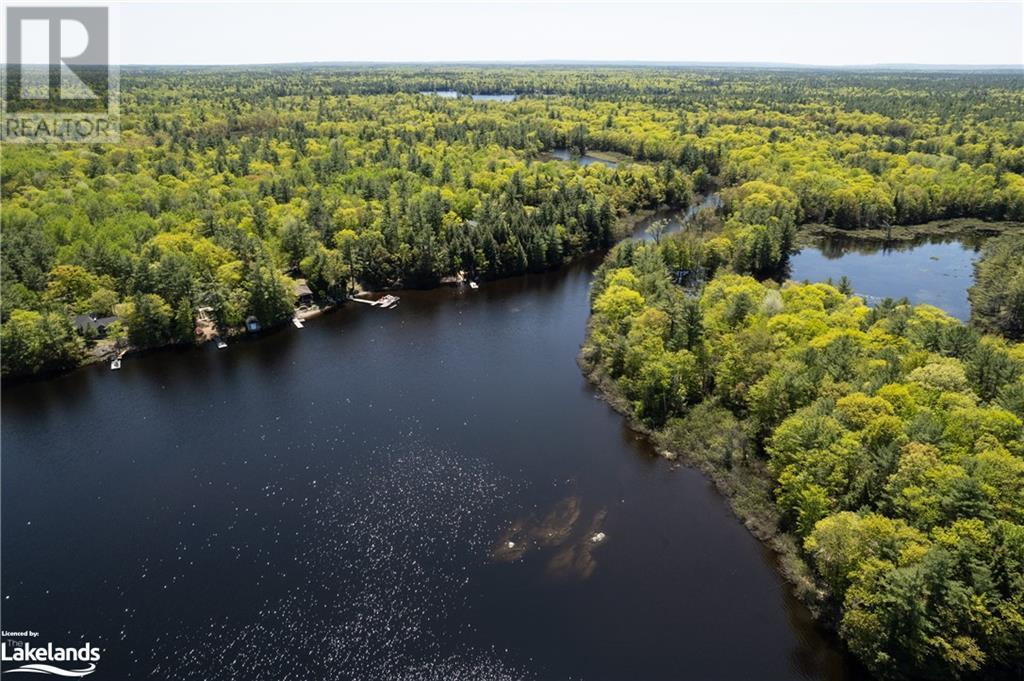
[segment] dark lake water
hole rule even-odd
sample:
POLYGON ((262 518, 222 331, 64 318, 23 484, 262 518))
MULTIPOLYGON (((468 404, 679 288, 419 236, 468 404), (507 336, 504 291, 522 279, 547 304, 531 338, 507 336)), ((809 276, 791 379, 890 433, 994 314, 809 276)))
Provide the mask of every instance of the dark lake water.
POLYGON ((961 320, 967 320, 971 314, 967 290, 973 283, 973 266, 979 255, 979 242, 938 237, 883 245, 859 240, 832 238, 822 240, 818 245, 805 248, 791 258, 790 279, 820 281, 830 278, 834 281, 845 275, 851 282, 857 294, 862 296, 869 305, 888 297, 897 298, 906 296, 913 304, 925 303, 939 307, 961 320))
POLYGON ((218 351, 213 346, 127 358, 120 373, 96 365, 57 379, 5 387, 3 398, 3 627, 31 628, 56 645, 92 643, 105 651, 91 679, 267 679, 685 679, 846 680, 863 676, 790 595, 770 553, 744 529, 704 476, 661 459, 590 388, 574 361, 585 331, 593 257, 556 272, 467 287, 405 293, 395 310, 355 306, 218 351))

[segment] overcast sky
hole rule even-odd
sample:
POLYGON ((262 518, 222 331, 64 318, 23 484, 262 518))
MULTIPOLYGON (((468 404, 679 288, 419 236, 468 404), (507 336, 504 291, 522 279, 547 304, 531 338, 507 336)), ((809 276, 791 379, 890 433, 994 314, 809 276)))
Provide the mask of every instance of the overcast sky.
POLYGON ((934 64, 1024 64, 1024 1, 1002 2, 726 2, 704 3, 533 2, 219 3, 121 3, 119 12, 120 62, 127 64, 233 64, 323 61, 543 61, 548 60, 766 62, 829 65, 897 63, 934 64))

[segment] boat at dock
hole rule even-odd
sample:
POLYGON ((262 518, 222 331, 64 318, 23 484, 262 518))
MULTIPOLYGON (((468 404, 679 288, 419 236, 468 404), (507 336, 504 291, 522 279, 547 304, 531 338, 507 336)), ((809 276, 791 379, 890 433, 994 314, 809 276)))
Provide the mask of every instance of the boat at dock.
POLYGON ((397 306, 400 299, 396 296, 388 294, 376 301, 374 304, 378 307, 388 309, 392 309, 397 306))
POLYGON ((110 368, 112 370, 119 370, 121 367, 121 359, 118 357, 111 361, 110 368))
POLYGON ((353 296, 349 296, 348 300, 355 302, 386 309, 392 309, 398 305, 400 298, 396 296, 388 294, 377 300, 370 300, 353 296))
POLYGON ((293 317, 292 322, 295 327, 300 329, 304 328, 304 325, 302 320, 297 317, 293 317))

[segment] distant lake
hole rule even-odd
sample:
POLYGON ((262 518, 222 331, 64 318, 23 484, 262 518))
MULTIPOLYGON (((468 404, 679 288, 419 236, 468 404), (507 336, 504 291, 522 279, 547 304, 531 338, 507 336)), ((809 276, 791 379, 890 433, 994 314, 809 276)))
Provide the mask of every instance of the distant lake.
MULTIPOLYGON (((517 98, 516 94, 487 93, 489 94, 469 94, 473 101, 486 101, 509 102, 513 101, 517 98)), ((428 95, 433 95, 447 99, 454 99, 459 97, 462 93, 452 90, 439 90, 435 91, 420 91, 419 94, 428 95)))
POLYGON ((614 161, 607 160, 586 154, 582 155, 575 155, 567 149, 554 149, 549 152, 551 156, 558 160, 567 161, 574 161, 578 163, 582 166, 587 166, 596 163, 601 163, 611 168, 617 167, 618 163, 614 161))
POLYGON ((850 239, 830 237, 802 250, 791 258, 790 278, 794 280, 822 281, 831 278, 834 282, 844 275, 850 280, 856 293, 864 298, 868 304, 874 304, 887 297, 895 298, 906 297, 913 303, 935 305, 961 320, 967 320, 971 314, 967 291, 974 281, 973 265, 979 256, 979 244, 975 241, 966 241, 945 237, 928 238, 915 241, 883 244, 850 239))
POLYGON ((434 95, 446 99, 454 99, 458 97, 459 93, 453 90, 439 90, 435 91, 420 91, 419 94, 426 95, 434 95))
POLYGON ((486 101, 509 102, 514 101, 518 96, 514 94, 475 94, 470 95, 474 101, 486 101))

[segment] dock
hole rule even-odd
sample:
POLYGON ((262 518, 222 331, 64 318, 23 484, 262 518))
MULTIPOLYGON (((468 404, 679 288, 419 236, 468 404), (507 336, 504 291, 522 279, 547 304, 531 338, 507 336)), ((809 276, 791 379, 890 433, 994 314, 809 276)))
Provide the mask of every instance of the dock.
POLYGON ((349 296, 348 299, 352 301, 384 309, 392 309, 398 305, 400 298, 396 296, 388 294, 377 300, 369 300, 353 296, 349 296))

